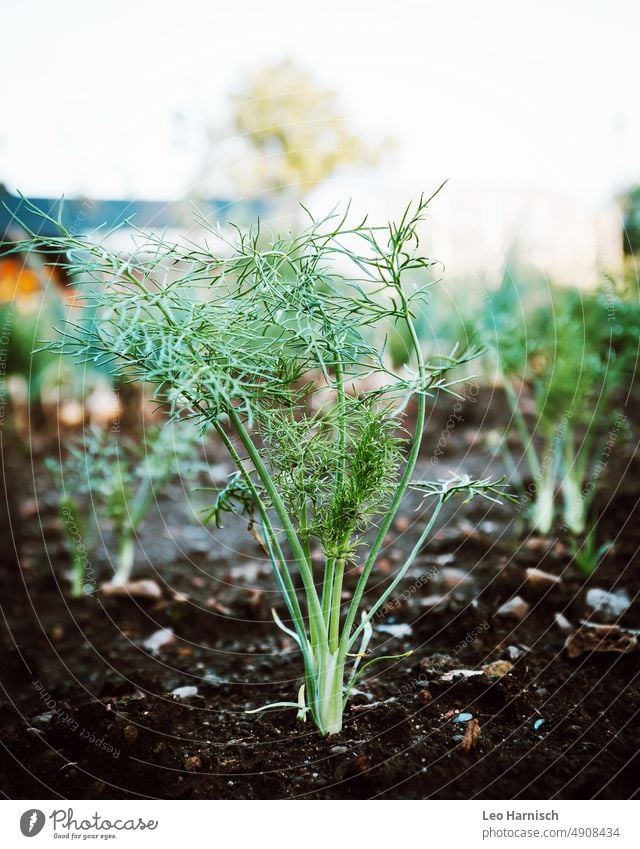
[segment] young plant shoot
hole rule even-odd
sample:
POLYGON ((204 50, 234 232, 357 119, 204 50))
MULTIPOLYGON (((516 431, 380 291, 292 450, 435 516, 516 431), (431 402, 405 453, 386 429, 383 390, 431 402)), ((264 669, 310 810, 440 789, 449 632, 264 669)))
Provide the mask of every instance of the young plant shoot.
POLYGON ((156 499, 167 485, 180 474, 189 471, 195 447, 196 429, 191 426, 177 425, 155 426, 146 429, 140 443, 95 427, 89 428, 71 444, 64 460, 48 458, 47 465, 61 494, 59 509, 72 560, 71 581, 72 595, 78 597, 92 588, 87 579, 88 558, 83 536, 93 521, 105 521, 112 530, 117 549, 111 586, 125 586, 129 582, 134 564, 136 538, 140 527, 156 499))
POLYGON ((361 675, 385 657, 367 657, 373 618, 395 590, 422 549, 446 500, 458 493, 500 500, 503 484, 465 478, 433 482, 414 481, 429 398, 438 390, 453 392, 448 372, 478 352, 426 358, 417 339, 414 314, 430 286, 428 272, 433 263, 418 253, 418 229, 429 203, 422 199, 407 209, 398 224, 376 227, 333 214, 310 224, 304 232, 266 242, 258 227, 229 242, 220 231, 201 221, 218 247, 181 246, 141 232, 128 260, 101 246, 63 231, 55 244, 32 238, 27 247, 66 253, 72 278, 85 281, 86 297, 96 304, 99 320, 67 329, 63 347, 90 361, 110 360, 123 375, 155 386, 158 399, 217 433, 237 471, 218 498, 213 513, 232 510, 246 516, 270 559, 287 614, 274 620, 301 649, 305 678, 296 698, 269 707, 294 707, 301 718, 311 717, 322 735, 341 731, 346 701, 361 675), (380 596, 365 609, 364 596, 385 539, 407 490, 412 486, 424 492, 427 521, 410 554, 380 596), (411 362, 396 374, 386 362, 384 346, 385 331, 399 325, 411 343, 411 362), (348 602, 342 597, 345 572, 354 569, 360 577, 348 602), (321 566, 311 557, 312 546, 322 550, 321 566), (296 591, 296 571, 303 589, 296 591))
MULTIPOLYGON (((531 482, 521 492, 532 528, 547 535, 557 519, 574 535, 582 535, 587 527, 588 515, 610 452, 606 447, 613 432, 616 436, 625 419, 614 409, 621 391, 631 378, 629 368, 637 355, 637 332, 634 346, 618 345, 619 324, 629 311, 620 311, 615 321, 611 320, 612 300, 601 293, 584 294, 572 289, 552 290, 551 304, 523 313, 521 295, 512 279, 506 277, 501 288, 489 298, 481 326, 482 338, 493 338, 496 362, 512 412, 512 424, 522 443, 523 457, 531 482)), ((516 479, 516 463, 507 455, 516 479)))

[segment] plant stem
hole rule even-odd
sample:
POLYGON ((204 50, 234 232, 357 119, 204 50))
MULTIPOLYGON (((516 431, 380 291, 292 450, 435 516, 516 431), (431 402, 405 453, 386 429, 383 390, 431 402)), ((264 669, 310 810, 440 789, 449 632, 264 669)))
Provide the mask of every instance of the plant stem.
POLYGON ((548 462, 542 473, 531 510, 531 518, 532 526, 539 532, 545 535, 549 533, 553 522, 554 514, 554 500, 556 485, 555 462, 548 462))
POLYGON ((536 478, 540 473, 540 463, 533 443, 533 439, 528 427, 518 399, 508 376, 503 374, 503 382, 504 390, 510 405, 518 434, 522 443, 526 458, 528 462, 531 475, 536 478))
POLYGON ((118 558, 116 572, 113 581, 114 584, 121 585, 126 584, 130 577, 134 563, 135 553, 135 539, 133 530, 128 530, 121 537, 118 549, 118 558))
POLYGON ((333 653, 337 651, 339 643, 340 629, 340 619, 342 588, 345 565, 345 558, 338 558, 335 562, 335 569, 332 589, 330 619, 329 632, 329 650, 333 653))
POLYGON ((349 635, 353 627, 366 585, 385 537, 394 519, 409 484, 419 456, 423 435, 426 413, 426 382, 426 368, 420 344, 406 297, 398 283, 397 289, 403 309, 403 313, 408 325, 411 342, 417 362, 419 384, 422 390, 418 392, 416 420, 413 443, 405 464, 405 468, 386 516, 381 524, 366 561, 349 606, 342 636, 341 652, 344 658, 348 649, 349 635))
POLYGON ((251 460, 262 483, 266 490, 279 518, 301 575, 309 608, 309 615, 311 642, 314 649, 321 640, 326 639, 327 633, 318 596, 316 590, 311 569, 283 502, 257 449, 246 430, 239 416, 233 408, 229 408, 228 413, 231 422, 251 460))
POLYGON ((578 464, 570 433, 564 442, 564 461, 563 476, 561 480, 561 487, 563 499, 563 516, 566 526, 575 534, 580 534, 584 532, 586 525, 587 502, 582 492, 582 481, 583 477, 582 464, 578 464))
POLYGON ((317 708, 317 723, 319 730, 322 735, 339 733, 342 728, 343 708, 344 661, 340 657, 339 651, 332 653, 326 645, 318 658, 319 662, 317 708))

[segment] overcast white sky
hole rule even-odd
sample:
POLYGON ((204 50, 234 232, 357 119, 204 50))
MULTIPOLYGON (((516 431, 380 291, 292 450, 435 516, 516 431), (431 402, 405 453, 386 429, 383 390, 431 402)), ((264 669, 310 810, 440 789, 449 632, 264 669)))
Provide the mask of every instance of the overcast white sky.
POLYGON ((355 128, 367 137, 394 136, 398 146, 390 167, 400 179, 427 188, 448 177, 459 187, 557 188, 596 201, 626 182, 640 178, 640 122, 637 51, 640 5, 632 0, 519 0, 453 0, 449 2, 326 0, 314 4, 291 0, 143 2, 68 0, 20 0, 3 11, 0 87, 0 180, 26 193, 169 198, 185 191, 193 168, 189 152, 182 143, 202 121, 223 121, 225 97, 248 69, 289 56, 311 69, 321 81, 337 89, 355 128), (186 118, 182 131, 174 118, 179 112, 186 118))

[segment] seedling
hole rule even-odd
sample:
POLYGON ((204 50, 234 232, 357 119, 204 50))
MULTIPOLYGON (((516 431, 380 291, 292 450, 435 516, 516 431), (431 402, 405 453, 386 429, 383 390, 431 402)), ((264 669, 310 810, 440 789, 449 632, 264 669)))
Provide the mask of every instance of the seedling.
MULTIPOLYGON (((624 419, 616 410, 621 390, 631 380, 629 367, 637 356, 637 332, 629 325, 621 340, 621 321, 633 318, 628 308, 621 303, 617 306, 602 293, 586 294, 566 289, 553 291, 550 305, 525 313, 514 282, 506 277, 500 290, 488 298, 486 312, 480 324, 483 338, 493 338, 496 362, 512 412, 512 424, 523 445, 523 459, 532 482, 520 495, 533 529, 548 534, 557 518, 574 536, 584 533, 590 508, 601 483, 600 479, 611 451, 624 419)), ((514 473, 518 464, 506 453, 514 473)))
MULTIPOLYGON (((200 220, 221 247, 180 246, 140 232, 129 260, 63 231, 54 248, 68 255, 70 276, 90 282, 87 297, 98 305, 98 321, 66 329, 64 345, 82 359, 115 361, 121 375, 153 384, 158 399, 216 432, 237 468, 212 510, 217 519, 230 510, 245 516, 270 559, 288 616, 273 614, 277 624, 298 646, 304 663, 304 681, 295 700, 276 703, 268 707, 293 707, 301 719, 311 718, 322 735, 341 731, 346 701, 362 675, 387 657, 369 657, 373 617, 391 596, 422 549, 446 500, 458 494, 501 500, 503 483, 462 477, 433 483, 412 480, 420 450, 428 401, 438 390, 456 394, 451 370, 477 356, 477 350, 425 358, 416 333, 414 314, 433 284, 411 287, 407 278, 426 277, 433 262, 419 254, 418 228, 427 211, 427 199, 407 208, 399 223, 379 228, 334 214, 310 224, 301 234, 275 238, 267 246, 258 226, 229 243, 223 233, 200 220), (382 593, 364 609, 364 596, 382 547, 406 492, 411 486, 423 492, 427 522, 409 555, 382 593), (379 329, 400 323, 408 330, 412 362, 397 374, 387 363, 379 329), (343 598, 346 571, 359 575, 351 598, 343 598), (311 555, 314 546, 323 553, 320 566, 311 555), (300 595, 295 588, 296 569, 303 585, 300 595)), ((33 237, 29 248, 51 248, 33 237)))
POLYGON ((71 444, 64 460, 49 458, 47 464, 61 493, 60 512, 72 560, 71 592, 75 597, 93 591, 94 570, 90 567, 85 535, 93 520, 104 522, 111 528, 117 548, 111 585, 126 585, 130 578, 134 564, 136 538, 141 525, 155 501, 169 482, 188 470, 194 450, 196 431, 192 426, 148 427, 140 443, 94 427, 88 429, 71 444))
POLYGON ((593 521, 590 525, 582 541, 571 539, 571 552, 573 561, 584 575, 589 576, 595 571, 606 554, 612 547, 613 543, 608 540, 598 546, 596 535, 597 522, 593 521))

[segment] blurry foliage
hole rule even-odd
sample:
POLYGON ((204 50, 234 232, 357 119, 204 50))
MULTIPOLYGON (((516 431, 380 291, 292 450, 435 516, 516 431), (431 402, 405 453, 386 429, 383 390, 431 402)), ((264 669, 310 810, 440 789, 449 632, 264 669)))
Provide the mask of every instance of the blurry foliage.
POLYGON ((49 457, 46 463, 60 493, 60 511, 73 563, 72 588, 74 595, 80 595, 86 580, 87 555, 83 539, 85 530, 92 525, 105 521, 112 530, 117 543, 118 551, 114 566, 114 584, 124 584, 129 580, 134 563, 135 541, 138 530, 157 498, 168 484, 179 476, 192 479, 202 467, 196 455, 197 430, 191 424, 175 423, 171 425, 148 427, 139 442, 96 427, 89 427, 71 443, 64 459, 49 457))
POLYGON ((376 162, 379 153, 368 147, 349 127, 335 92, 325 88, 311 73, 291 62, 285 61, 252 72, 230 99, 230 118, 226 132, 245 147, 246 152, 241 161, 241 166, 234 169, 239 189, 244 193, 268 192, 279 193, 288 191, 303 196, 343 166, 376 162))
POLYGON ((606 440, 635 376, 640 340, 640 310, 611 279, 606 279, 599 290, 590 292, 558 287, 549 289, 546 304, 538 302, 544 291, 519 280, 508 270, 499 289, 486 295, 483 313, 476 324, 476 334, 490 345, 512 409, 512 424, 523 442, 524 456, 533 482, 523 496, 531 523, 539 532, 548 533, 556 517, 558 496, 563 497, 562 516, 565 527, 577 534, 584 532, 590 506, 601 482, 599 465, 606 440))

